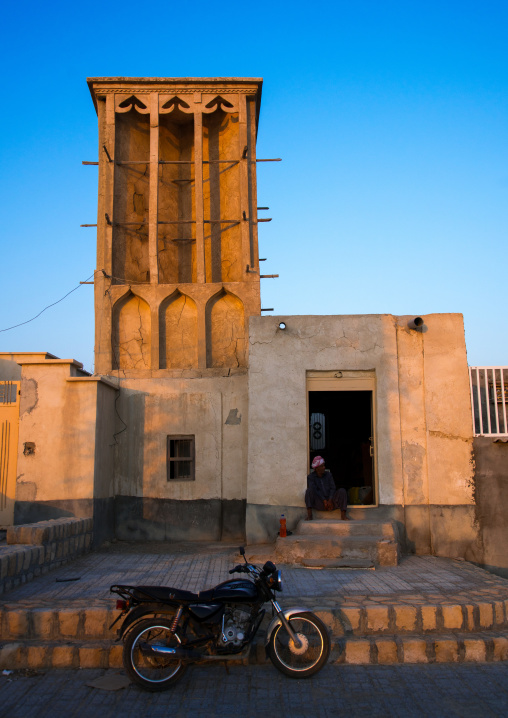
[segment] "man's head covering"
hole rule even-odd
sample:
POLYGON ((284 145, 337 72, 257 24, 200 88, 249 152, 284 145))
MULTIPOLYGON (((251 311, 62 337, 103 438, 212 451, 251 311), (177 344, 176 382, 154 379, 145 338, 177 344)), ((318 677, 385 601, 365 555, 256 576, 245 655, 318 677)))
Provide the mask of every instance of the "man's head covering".
POLYGON ((320 456, 317 456, 313 459, 312 464, 312 468, 314 469, 320 466, 325 464, 325 463, 324 459, 320 456))

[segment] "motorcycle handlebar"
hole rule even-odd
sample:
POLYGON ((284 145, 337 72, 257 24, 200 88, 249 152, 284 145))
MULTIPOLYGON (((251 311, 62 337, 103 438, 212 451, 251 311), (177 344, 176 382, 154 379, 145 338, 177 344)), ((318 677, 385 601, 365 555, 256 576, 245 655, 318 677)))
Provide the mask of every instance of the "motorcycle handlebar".
POLYGON ((244 571, 244 567, 241 565, 237 565, 237 566, 229 571, 229 574, 238 573, 240 573, 244 571))

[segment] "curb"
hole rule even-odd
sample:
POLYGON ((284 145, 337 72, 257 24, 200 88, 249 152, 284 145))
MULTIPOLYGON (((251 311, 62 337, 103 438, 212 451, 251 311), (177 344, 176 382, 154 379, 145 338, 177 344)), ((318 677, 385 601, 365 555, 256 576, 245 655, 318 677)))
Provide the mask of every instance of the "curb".
MULTIPOLYGON (((364 665, 469 662, 494 662, 508 660, 508 635, 499 633, 481 634, 452 634, 423 637, 419 635, 395 636, 379 636, 368 638, 332 638, 330 664, 364 665)), ((17 641, 0 646, 0 670, 33 669, 108 668, 122 667, 122 656, 123 644, 105 640, 96 642, 78 641, 65 643, 29 641, 17 641)), ((248 659, 232 660, 227 663, 261 665, 269 662, 265 654, 264 639, 260 636, 258 641, 252 645, 248 659)))
MULTIPOLYGON (((346 605, 336 606, 314 606, 310 608, 325 624, 333 635, 339 637, 392 635, 444 633, 454 631, 477 633, 488 630, 502 630, 508 627, 508 599, 488 602, 446 603, 424 603, 415 605, 410 603, 373 603, 365 607, 346 605)), ((119 611, 107 606, 48 608, 36 608, 7 606, 0 610, 0 639, 4 641, 15 641, 26 639, 55 641, 115 639, 117 625, 112 631, 108 628, 118 616, 119 611)))

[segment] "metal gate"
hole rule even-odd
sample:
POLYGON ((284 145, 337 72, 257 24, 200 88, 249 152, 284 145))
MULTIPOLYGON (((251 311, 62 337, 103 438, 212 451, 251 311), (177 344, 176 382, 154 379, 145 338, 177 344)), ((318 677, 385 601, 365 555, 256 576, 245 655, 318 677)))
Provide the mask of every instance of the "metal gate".
POLYGON ((0 527, 6 527, 13 524, 17 463, 20 381, 2 381, 0 385, 0 527))

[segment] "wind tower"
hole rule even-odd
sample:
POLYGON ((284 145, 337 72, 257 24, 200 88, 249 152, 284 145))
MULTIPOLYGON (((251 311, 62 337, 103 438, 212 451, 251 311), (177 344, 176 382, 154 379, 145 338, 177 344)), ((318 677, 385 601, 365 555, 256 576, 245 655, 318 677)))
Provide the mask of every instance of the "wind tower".
POLYGON ((248 316, 260 314, 260 284, 257 221, 256 186, 256 136, 263 80, 255 78, 90 78, 88 82, 99 120, 99 185, 97 231, 97 271, 95 275, 95 372, 102 375, 117 374, 124 377, 177 376, 184 370, 201 373, 210 369, 238 369, 246 366, 248 316))

